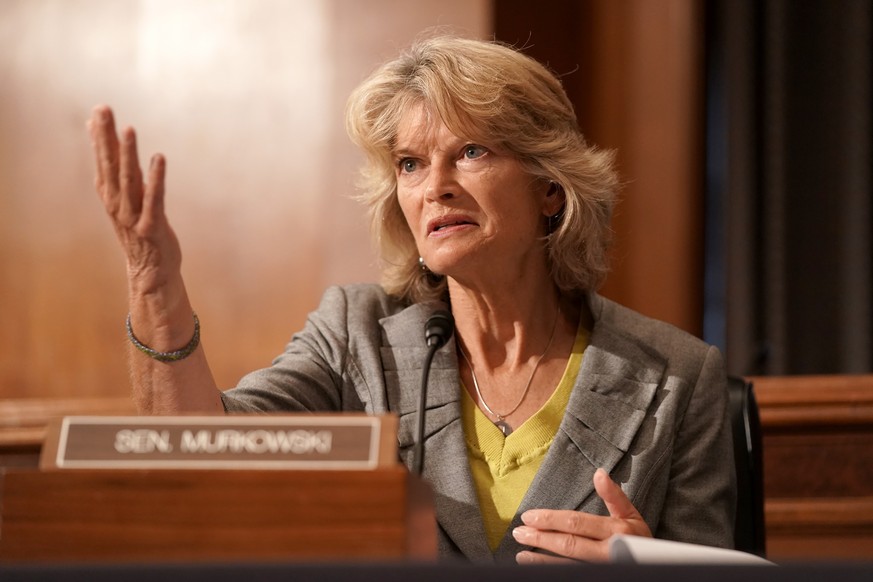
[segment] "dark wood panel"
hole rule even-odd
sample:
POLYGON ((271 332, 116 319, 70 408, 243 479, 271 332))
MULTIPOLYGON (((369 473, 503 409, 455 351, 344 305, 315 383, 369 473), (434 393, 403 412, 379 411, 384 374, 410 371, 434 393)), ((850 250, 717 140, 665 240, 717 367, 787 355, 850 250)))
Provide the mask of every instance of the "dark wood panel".
POLYGON ((764 436, 765 490, 768 498, 818 497, 846 497, 873 496, 873 430, 858 430, 856 431, 807 433, 790 435, 784 434, 764 436))
POLYGON ((753 379, 762 421, 767 542, 768 552, 772 560, 870 558, 873 554, 873 375, 838 375, 831 376, 757 377, 753 379))
POLYGON ((752 378, 761 411, 761 418, 768 434, 803 431, 810 428, 835 429, 852 425, 866 427, 873 425, 873 375, 816 375, 812 376, 765 376, 752 378))
POLYGON ((866 536, 873 536, 873 497, 848 497, 844 498, 819 499, 801 498, 779 498, 768 500, 766 504, 769 530, 773 535, 788 536, 799 536, 803 534, 823 535, 827 534, 840 535, 858 534, 866 536))

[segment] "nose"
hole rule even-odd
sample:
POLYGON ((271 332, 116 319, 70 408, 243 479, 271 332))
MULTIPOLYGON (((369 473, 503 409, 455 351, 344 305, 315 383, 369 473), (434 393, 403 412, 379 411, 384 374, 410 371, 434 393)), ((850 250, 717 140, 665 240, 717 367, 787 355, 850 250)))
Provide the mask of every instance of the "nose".
POLYGON ((433 164, 431 167, 425 192, 425 199, 429 202, 445 201, 454 198, 458 195, 458 185, 453 167, 449 165, 439 164, 433 164))

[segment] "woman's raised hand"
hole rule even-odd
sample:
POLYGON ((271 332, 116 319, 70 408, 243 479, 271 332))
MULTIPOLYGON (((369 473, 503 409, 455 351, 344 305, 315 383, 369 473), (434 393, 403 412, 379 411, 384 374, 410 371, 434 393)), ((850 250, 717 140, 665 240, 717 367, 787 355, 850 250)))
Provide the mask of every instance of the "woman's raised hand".
MULTIPOLYGON (((128 126, 117 133, 112 112, 107 106, 97 106, 87 124, 96 158, 96 188, 113 225, 127 259, 129 295, 129 321, 138 341, 158 352, 176 351, 190 343, 195 333, 195 322, 181 273, 181 252, 178 240, 167 220, 164 210, 165 160, 161 154, 153 155, 145 178, 139 164, 135 131, 128 126)), ((176 414, 184 412, 223 412, 221 400, 202 348, 197 347, 182 360, 168 363, 147 356, 132 346, 130 360, 133 396, 141 414, 176 414)))
POLYGON ((87 124, 90 134, 96 162, 95 186, 114 227, 117 237, 126 255, 131 292, 137 294, 149 294, 161 289, 172 279, 179 276, 181 263, 181 252, 178 240, 167 220, 164 210, 164 192, 166 161, 162 155, 156 154, 151 159, 145 178, 139 164, 135 131, 129 126, 117 133, 112 110, 106 106, 97 106, 87 124))
POLYGON ((524 551, 518 553, 516 558, 518 563, 557 563, 582 560, 602 562, 608 560, 608 539, 614 534, 622 534, 652 537, 650 530, 642 517, 621 489, 603 469, 598 469, 593 478, 595 490, 604 502, 609 512, 610 516, 599 516, 576 511, 535 509, 523 513, 522 518, 525 525, 517 527, 512 533, 519 543, 545 550, 553 555, 524 551))

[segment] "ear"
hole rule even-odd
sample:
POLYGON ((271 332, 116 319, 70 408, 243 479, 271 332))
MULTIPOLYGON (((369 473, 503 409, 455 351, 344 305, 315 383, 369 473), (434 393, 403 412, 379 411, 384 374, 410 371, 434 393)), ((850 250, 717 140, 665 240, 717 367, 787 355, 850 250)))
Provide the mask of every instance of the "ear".
POLYGON ((553 216, 563 208, 566 200, 566 195, 563 188, 557 182, 551 181, 547 183, 547 190, 543 202, 543 207, 542 211, 544 215, 548 217, 553 216))

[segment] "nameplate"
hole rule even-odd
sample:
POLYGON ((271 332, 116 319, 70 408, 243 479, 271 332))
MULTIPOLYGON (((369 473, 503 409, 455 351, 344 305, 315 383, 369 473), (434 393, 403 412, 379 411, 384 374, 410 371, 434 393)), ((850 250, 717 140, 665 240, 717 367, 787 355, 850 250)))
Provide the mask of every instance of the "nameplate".
POLYGON ((174 416, 170 417, 134 416, 122 417, 74 416, 62 418, 50 431, 43 449, 40 463, 43 468, 70 469, 238 469, 366 470, 397 463, 396 417, 356 414, 326 415, 296 414, 283 415, 174 416))

